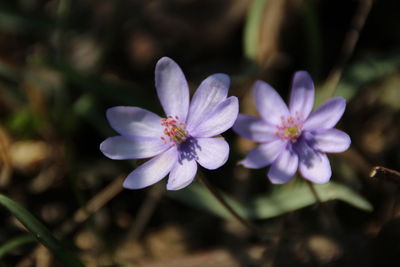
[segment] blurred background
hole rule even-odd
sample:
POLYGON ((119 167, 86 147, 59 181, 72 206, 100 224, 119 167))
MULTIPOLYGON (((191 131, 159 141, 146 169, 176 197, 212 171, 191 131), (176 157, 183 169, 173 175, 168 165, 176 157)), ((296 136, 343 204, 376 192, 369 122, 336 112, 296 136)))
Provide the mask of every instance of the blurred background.
MULTIPOLYGON (((1 0, 0 5, 0 192, 21 204, 44 223, 64 244, 88 266, 400 266, 400 230, 399 181, 368 177, 371 167, 376 164, 400 171, 400 5, 399 1, 343 0, 334 1, 314 0, 20 0, 11 1, 1 0), (330 156, 333 172, 332 183, 316 187, 319 201, 299 177, 284 186, 272 186, 266 177, 265 170, 247 170, 235 164, 255 144, 228 131, 223 135, 232 146, 229 162, 217 171, 202 171, 213 185, 223 192, 235 209, 267 234, 261 237, 250 232, 226 213, 199 182, 175 193, 165 191, 165 180, 147 189, 133 191, 121 189, 122 180, 142 161, 113 161, 102 155, 98 146, 105 138, 116 135, 105 119, 105 109, 119 105, 140 106, 162 115, 154 85, 155 62, 162 56, 170 56, 181 66, 188 80, 192 93, 203 79, 216 72, 227 73, 232 79, 230 94, 240 97, 241 113, 256 114, 250 88, 257 78, 269 82, 286 100, 294 70, 308 70, 316 83, 318 105, 334 93, 348 99, 347 111, 338 126, 352 137, 352 146, 347 152, 330 156)), ((0 206, 0 266, 61 266, 55 257, 45 248, 35 241, 16 218, 0 206)))

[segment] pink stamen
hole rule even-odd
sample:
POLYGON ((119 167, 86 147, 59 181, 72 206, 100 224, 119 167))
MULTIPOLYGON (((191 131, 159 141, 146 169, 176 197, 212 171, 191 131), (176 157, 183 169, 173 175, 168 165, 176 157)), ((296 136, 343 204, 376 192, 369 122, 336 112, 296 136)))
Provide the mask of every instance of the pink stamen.
MULTIPOLYGON (((164 133, 169 139, 169 141, 173 142, 176 144, 180 144, 186 140, 188 136, 188 133, 186 129, 186 124, 182 122, 179 121, 179 116, 173 116, 169 115, 167 118, 163 118, 161 121, 161 125, 165 127, 164 129, 164 133)), ((165 137, 160 137, 163 141, 165 145, 167 141, 165 137)))
POLYGON ((295 143, 300 135, 302 130, 303 124, 302 116, 299 116, 297 112, 295 117, 291 116, 290 116, 286 118, 283 116, 280 117, 281 121, 281 124, 276 126, 277 130, 274 134, 282 140, 289 140, 293 143, 295 143))

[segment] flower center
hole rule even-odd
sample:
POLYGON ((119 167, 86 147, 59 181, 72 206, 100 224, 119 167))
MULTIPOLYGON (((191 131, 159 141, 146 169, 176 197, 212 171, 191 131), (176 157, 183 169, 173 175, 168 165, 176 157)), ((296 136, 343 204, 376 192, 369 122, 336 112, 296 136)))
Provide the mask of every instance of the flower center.
POLYGON ((167 118, 163 118, 161 122, 161 125, 165 127, 164 132, 165 136, 162 136, 161 139, 163 140, 164 144, 166 144, 168 140, 175 143, 176 144, 180 144, 185 141, 189 137, 188 133, 186 129, 186 124, 182 122, 179 121, 179 117, 177 116, 168 116, 167 118))
POLYGON ((301 117, 299 116, 294 117, 290 116, 286 118, 282 116, 281 119, 281 123, 278 127, 277 125, 277 130, 274 134, 283 140, 289 140, 293 143, 295 143, 300 135, 301 135, 303 123, 301 117))

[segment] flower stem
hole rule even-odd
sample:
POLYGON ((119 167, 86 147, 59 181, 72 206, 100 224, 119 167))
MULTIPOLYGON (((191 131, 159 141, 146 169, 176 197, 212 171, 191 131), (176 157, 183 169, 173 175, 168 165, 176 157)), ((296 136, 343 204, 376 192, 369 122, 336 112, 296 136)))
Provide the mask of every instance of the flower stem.
POLYGON ((318 194, 318 193, 315 188, 313 183, 307 180, 306 181, 306 182, 309 187, 311 192, 316 200, 316 202, 320 205, 322 203, 321 199, 318 194))
POLYGON ((262 238, 263 236, 262 231, 248 221, 236 212, 226 201, 223 197, 209 182, 203 174, 199 172, 198 177, 204 184, 211 193, 224 208, 236 219, 244 226, 252 232, 254 232, 258 237, 262 238))

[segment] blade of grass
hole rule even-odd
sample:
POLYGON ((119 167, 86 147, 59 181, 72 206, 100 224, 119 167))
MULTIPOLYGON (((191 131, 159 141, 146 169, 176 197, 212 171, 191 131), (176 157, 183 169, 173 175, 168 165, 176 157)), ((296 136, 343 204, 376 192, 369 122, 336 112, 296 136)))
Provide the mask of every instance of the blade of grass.
POLYGON ((36 241, 36 239, 31 235, 24 235, 15 238, 5 243, 1 246, 0 247, 0 259, 7 253, 13 249, 22 245, 36 241))
POLYGON ((245 24, 243 40, 243 45, 245 57, 250 61, 255 61, 257 53, 259 41, 260 30, 260 26, 263 13, 267 0, 254 0, 252 4, 249 9, 245 24))
POLYGON ((66 266, 72 266, 77 267, 84 266, 82 262, 65 249, 62 245, 51 233, 44 225, 22 206, 13 200, 2 194, 0 194, 0 204, 13 214, 33 235, 37 240, 45 246, 66 266))

